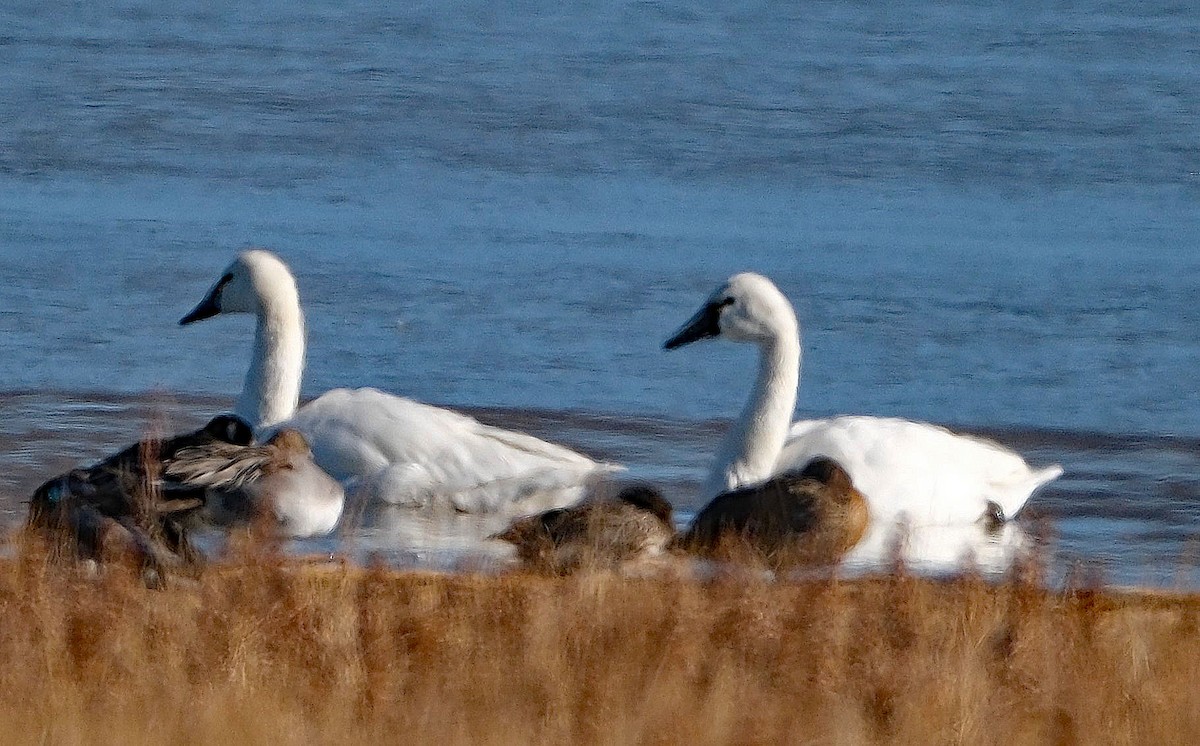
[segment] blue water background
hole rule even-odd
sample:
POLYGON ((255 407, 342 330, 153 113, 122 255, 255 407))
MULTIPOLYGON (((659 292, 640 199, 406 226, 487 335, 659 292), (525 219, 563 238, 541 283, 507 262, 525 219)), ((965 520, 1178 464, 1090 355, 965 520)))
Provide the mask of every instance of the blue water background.
MULTIPOLYGON (((1155 571, 1138 553, 1173 558, 1185 551, 1200 519, 1197 271, 1200 266, 1200 11, 1184 3, 1086 3, 1051 10, 1030 4, 659 2, 526 3, 228 2, 124 2, 97 7, 11 2, 0 13, 0 391, 35 393, 36 407, 12 405, 10 462, 51 464, 117 447, 145 426, 134 418, 102 432, 77 426, 70 401, 149 392, 230 397, 241 388, 253 323, 244 317, 175 326, 242 246, 272 247, 297 273, 310 331, 305 393, 369 384, 434 403, 495 409, 501 421, 540 411, 550 435, 686 486, 701 476, 718 427, 740 409, 754 364, 752 350, 719 343, 667 354, 659 345, 729 273, 750 268, 770 275, 796 304, 805 339, 799 414, 869 413, 923 419, 998 435, 1040 461, 1061 460, 1069 473, 1041 501, 1068 545, 1137 576, 1155 571), (627 424, 645 422, 704 437, 623 437, 627 424), (554 427, 562 412, 602 417, 608 428, 554 427), (60 432, 31 453, 29 431, 60 432)), ((37 469, 7 477, 14 494, 27 488, 37 469)))

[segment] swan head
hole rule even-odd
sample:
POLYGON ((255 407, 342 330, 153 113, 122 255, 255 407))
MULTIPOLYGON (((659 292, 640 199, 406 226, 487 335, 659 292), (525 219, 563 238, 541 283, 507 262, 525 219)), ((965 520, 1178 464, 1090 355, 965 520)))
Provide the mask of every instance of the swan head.
POLYGON ((298 303, 298 293, 294 278, 284 262, 271 252, 259 248, 242 252, 226 269, 201 302, 180 321, 180 325, 186 325, 224 313, 247 313, 258 314, 278 299, 286 303, 298 303))
POLYGON ((712 293, 704 306, 669 339, 664 344, 664 348, 670 350, 702 339, 720 337, 734 341, 767 344, 786 336, 795 337, 798 333, 796 317, 789 301, 770 280, 761 275, 747 272, 734 275, 712 293))

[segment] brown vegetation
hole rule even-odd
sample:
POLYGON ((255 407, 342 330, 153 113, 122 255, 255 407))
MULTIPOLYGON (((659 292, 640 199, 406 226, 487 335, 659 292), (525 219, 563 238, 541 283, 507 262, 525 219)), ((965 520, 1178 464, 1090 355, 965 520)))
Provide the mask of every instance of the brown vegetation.
POLYGON ((245 551, 212 565, 196 580, 157 591, 146 590, 137 574, 110 566, 97 576, 49 562, 37 548, 19 547, 0 566, 0 728, 7 743, 362 742, 445 743, 1184 743, 1200 738, 1200 599, 1081 590, 1052 593, 1025 579, 994 584, 973 578, 937 582, 899 574, 876 579, 767 582, 758 576, 631 578, 596 571, 551 578, 523 574, 443 575, 314 563, 245 551))

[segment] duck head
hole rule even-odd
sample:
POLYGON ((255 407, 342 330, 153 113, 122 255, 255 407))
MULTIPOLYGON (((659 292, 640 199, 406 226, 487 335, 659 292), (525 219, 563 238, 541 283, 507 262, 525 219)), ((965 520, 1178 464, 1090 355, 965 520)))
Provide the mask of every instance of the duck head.
POLYGON ((212 419, 202 430, 213 440, 238 445, 250 445, 253 441, 253 430, 250 424, 238 416, 229 414, 222 414, 212 419))

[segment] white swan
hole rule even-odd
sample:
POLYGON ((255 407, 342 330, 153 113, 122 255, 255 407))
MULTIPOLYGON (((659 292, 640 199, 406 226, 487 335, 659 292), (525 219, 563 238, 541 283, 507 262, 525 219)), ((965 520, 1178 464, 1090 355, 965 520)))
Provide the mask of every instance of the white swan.
POLYGON ((1032 470, 1019 455, 993 442, 954 433, 934 425, 891 418, 848 416, 791 423, 797 392, 801 354, 798 322, 791 304, 769 279, 751 272, 734 275, 714 292, 704 306, 663 346, 669 350, 703 338, 716 337, 757 344, 761 355, 758 375, 751 398, 721 445, 716 462, 704 488, 704 498, 760 481, 784 470, 801 467, 814 457, 827 456, 841 464, 867 499, 873 521, 892 523, 903 515, 911 524, 947 524, 975 521, 986 515, 1012 519, 1035 490, 1063 473, 1059 465, 1032 470))
POLYGON ((241 252, 197 307, 180 321, 181 326, 222 313, 251 313, 258 317, 252 359, 235 412, 266 433, 282 427, 299 430, 310 443, 317 464, 345 484, 349 495, 410 507, 445 506, 461 512, 521 515, 574 502, 596 475, 619 468, 524 434, 485 425, 470 417, 369 388, 332 390, 297 410, 305 348, 305 331, 295 279, 280 258, 262 249, 241 252))

